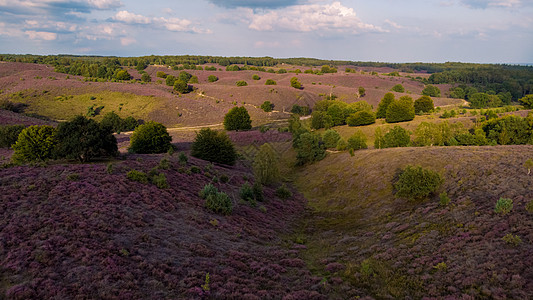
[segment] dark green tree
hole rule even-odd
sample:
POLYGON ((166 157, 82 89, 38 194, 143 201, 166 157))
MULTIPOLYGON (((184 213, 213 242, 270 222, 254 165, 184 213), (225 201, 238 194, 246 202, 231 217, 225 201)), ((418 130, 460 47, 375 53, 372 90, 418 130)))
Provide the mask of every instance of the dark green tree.
POLYGON ((375 123, 376 119, 374 112, 365 110, 364 111, 360 111, 353 114, 349 116, 348 117, 346 121, 349 126, 362 126, 371 124, 375 123))
POLYGON ((529 109, 533 109, 533 94, 529 94, 519 99, 519 102, 523 104, 525 108, 529 109))
POLYGON ((151 78, 149 74, 147 73, 143 73, 141 77, 141 81, 146 82, 151 82, 151 78))
POLYGON ((151 153, 163 153, 168 151, 172 147, 171 143, 172 137, 169 135, 165 126, 159 123, 152 121, 146 123, 138 126, 134 131, 131 136, 130 141, 130 146, 128 149, 130 152, 142 154, 151 153))
POLYGON ((292 87, 298 89, 302 89, 302 85, 299 81, 297 77, 293 77, 290 79, 290 83, 292 87))
POLYGON ((115 79, 120 80, 129 80, 133 77, 125 70, 120 70, 116 73, 115 78, 115 79))
POLYGON ((261 106, 261 109, 266 112, 271 112, 273 110, 274 106, 274 104, 267 100, 266 102, 265 100, 261 106))
POLYGON ((367 139, 365 135, 361 130, 357 130, 348 140, 347 143, 347 148, 349 149, 358 150, 363 149, 367 149, 367 139))
POLYGON ((14 144, 15 144, 17 140, 20 133, 25 129, 25 125, 4 125, 0 126, 0 148, 9 148, 14 144))
POLYGON ((389 123, 393 123, 413 120, 415 116, 414 104, 411 97, 407 96, 402 96, 399 100, 395 100, 388 106, 386 116, 386 121, 389 123))
POLYGON ((165 82, 167 86, 174 86, 175 80, 176 82, 176 77, 172 75, 167 75, 169 76, 166 76, 165 82))
POLYGON ((205 160, 229 165, 233 165, 237 158, 237 154, 233 145, 233 144, 225 132, 221 131, 215 131, 208 128, 204 128, 199 131, 192 145, 191 154, 193 156, 205 160))
POLYGON ((402 84, 397 84, 391 88, 391 91, 402 93, 405 91, 405 90, 402 84))
POLYGON ((245 107, 234 107, 225 115, 224 120, 224 128, 227 130, 247 130, 251 129, 251 124, 252 122, 249 114, 245 107))
POLYGON ((388 107, 395 99, 395 97, 393 93, 386 93, 380 102, 377 109, 376 118, 386 118, 386 115, 388 107))
POLYGON ((208 78, 208 82, 214 82, 218 81, 218 77, 214 75, 209 75, 208 78))
POLYGON ((56 129, 50 126, 39 126, 35 125, 23 129, 18 136, 16 143, 12 145, 14 152, 12 156, 13 162, 18 163, 33 161, 44 161, 53 157, 53 152, 57 144, 56 133, 56 129))
POLYGON ((57 150, 58 157, 63 157, 71 159, 76 159, 82 162, 86 162, 96 157, 105 156, 118 156, 118 151, 117 142, 111 127, 103 126, 92 119, 89 119, 83 116, 78 116, 68 122, 60 123, 57 129, 56 137, 58 141, 57 150))
POLYGON ((174 90, 182 94, 185 94, 191 92, 191 87, 184 81, 180 79, 174 81, 174 90))
POLYGON ((442 176, 436 172, 428 169, 424 169, 420 166, 412 166, 408 165, 403 169, 398 178, 398 180, 394 185, 396 192, 396 196, 410 199, 411 200, 417 200, 425 198, 434 193, 435 193, 443 182, 442 176))
POLYGON ((194 76, 193 75, 185 71, 181 71, 178 76, 178 79, 184 81, 185 83, 189 83, 190 79, 194 76))
POLYGON ((395 126, 387 132, 383 137, 383 147, 381 148, 402 147, 406 147, 410 145, 410 132, 407 130, 399 126, 395 126))
POLYGON ((437 87, 433 85, 426 85, 422 92, 422 95, 433 97, 440 97, 441 93, 440 89, 437 87))
POLYGON ((431 112, 434 108, 433 100, 428 96, 423 96, 414 101, 414 105, 415 113, 419 114, 420 113, 427 113, 431 112))
POLYGON ((337 131, 330 129, 325 132, 322 138, 323 141, 326 148, 334 148, 336 147, 338 142, 341 138, 341 137, 337 131))
POLYGON ((299 139, 297 145, 297 165, 303 165, 307 163, 310 163, 321 160, 325 157, 326 154, 325 147, 319 136, 311 133, 304 133, 299 136, 299 139))

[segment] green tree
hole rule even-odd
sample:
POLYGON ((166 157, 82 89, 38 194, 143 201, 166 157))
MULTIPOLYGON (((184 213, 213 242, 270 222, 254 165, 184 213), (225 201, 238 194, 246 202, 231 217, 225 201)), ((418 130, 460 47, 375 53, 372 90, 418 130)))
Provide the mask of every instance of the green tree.
POLYGON ((275 81, 272 79, 267 79, 265 83, 265 85, 277 85, 276 81, 275 81))
POLYGON ((377 109, 376 118, 386 118, 386 116, 387 110, 389 106, 395 99, 395 97, 393 93, 386 93, 380 102, 377 109))
POLYGON ((334 103, 327 108, 327 116, 328 114, 331 118, 333 126, 344 125, 346 120, 345 111, 346 106, 347 108, 347 104, 343 102, 339 101, 335 101, 335 103, 334 103))
POLYGON ((459 87, 457 87, 450 90, 450 97, 453 98, 464 99, 466 98, 466 94, 463 88, 459 87))
POLYGON ((415 116, 414 104, 411 97, 407 96, 402 96, 399 100, 395 100, 388 106, 386 116, 386 121, 389 123, 393 123, 413 120, 415 116))
POLYGON ((182 94, 185 94, 190 92, 191 90, 190 86, 184 81, 180 79, 174 81, 174 90, 182 94))
POLYGON ((443 182, 442 176, 436 172, 428 169, 424 169, 420 166, 414 166, 408 165, 403 169, 398 178, 398 180, 394 185, 396 192, 396 196, 410 199, 411 200, 417 200, 425 198, 434 193, 435 193, 443 182))
POLYGON ((129 80, 133 77, 125 70, 120 70, 116 73, 115 78, 115 79, 120 80, 129 80))
POLYGON ((407 130, 399 126, 395 126, 387 132, 383 137, 383 148, 400 147, 405 147, 409 146, 410 142, 410 132, 407 130))
POLYGON ((238 157, 233 144, 225 132, 221 131, 217 131, 207 128, 203 128, 198 132, 191 149, 191 155, 198 158, 209 161, 229 165, 233 165, 238 157))
POLYGON ((414 105, 415 113, 427 113, 431 112, 434 108, 434 104, 432 99, 428 96, 423 96, 414 101, 414 105))
POLYGON ((331 128, 333 126, 333 122, 331 116, 326 113, 327 112, 321 111, 316 110, 311 113, 311 127, 314 129, 326 128, 327 129, 331 128))
POLYGON ((189 83, 192 83, 190 84, 194 83, 198 84, 199 82, 199 80, 197 76, 193 76, 189 79, 189 83))
POLYGON ((18 163, 33 161, 43 161, 52 158, 55 147, 57 143, 57 140, 55 136, 56 131, 53 127, 44 125, 45 126, 39 126, 35 125, 26 128, 21 131, 17 139, 16 143, 12 145, 14 152, 12 156, 13 162, 18 163))
POLYGON ((391 91, 402 93, 405 91, 405 90, 402 84, 397 84, 391 88, 391 91))
POLYGON ((0 148, 8 148, 15 144, 17 140, 20 133, 25 129, 25 125, 3 125, 1 126, 0 127, 0 148))
POLYGON ((264 101, 262 105, 260 106, 263 111, 267 112, 271 112, 273 110, 274 106, 274 104, 269 101, 264 101))
POLYGON ((168 75, 165 80, 166 85, 169 86, 174 86, 176 79, 176 77, 172 75, 168 75))
POLYGON ((224 120, 224 128, 227 130, 248 130, 252 128, 251 124, 252 122, 249 114, 245 107, 234 107, 225 115, 224 120))
POLYGON ((161 71, 157 71, 156 73, 156 77, 162 78, 166 78, 167 76, 167 74, 165 72, 161 71))
POLYGON ((239 81, 238 82, 237 80, 236 85, 240 87, 242 86, 246 86, 248 85, 246 81, 242 80, 239 81))
POLYGON ((262 184, 267 185, 273 184, 279 180, 280 176, 278 165, 278 158, 273 148, 270 144, 266 143, 260 147, 258 152, 254 159, 253 168, 256 180, 262 184))
POLYGON ((415 138, 413 142, 417 146, 440 146, 444 145, 444 142, 440 125, 435 123, 423 122, 418 125, 415 131, 415 138))
POLYGON ((304 164, 322 160, 326 154, 325 148, 319 136, 311 133, 304 133, 300 135, 297 146, 297 164, 300 165, 304 165, 304 164))
POLYGON ((259 75, 255 74, 253 76, 252 74, 252 79, 255 80, 260 80, 261 78, 259 75))
POLYGON ((189 83, 190 79, 194 76, 193 75, 185 71, 181 71, 178 76, 178 79, 186 83, 189 83))
POLYGON ((152 121, 146 123, 138 126, 131 135, 129 151, 135 153, 145 154, 148 153, 163 153, 168 151, 168 149, 172 147, 171 143, 172 137, 169 135, 165 126, 159 123, 152 121))
POLYGON ((359 95, 360 97, 364 97, 366 95, 366 91, 364 87, 360 86, 358 89, 359 95))
POLYGON ((92 119, 89 119, 83 116, 78 116, 68 122, 60 123, 57 129, 56 138, 58 142, 57 149, 57 153, 59 157, 65 157, 71 159, 76 159, 81 162, 85 162, 89 161, 93 158, 107 155, 110 156, 117 156, 118 152, 117 141, 113 134, 112 127, 103 126, 92 119))
POLYGON ((529 109, 533 109, 533 94, 529 94, 519 99, 519 102, 523 104, 525 108, 529 109))
POLYGON ((366 149, 368 148, 367 143, 367 139, 365 135, 361 130, 358 130, 354 132, 354 134, 348 139, 347 144, 348 144, 347 148, 355 150, 366 149))
POLYGON ((299 82, 297 77, 292 77, 290 80, 291 87, 298 89, 302 89, 302 84, 299 82))
POLYGON ((433 97, 440 97, 441 93, 440 89, 437 87, 433 85, 426 85, 422 92, 422 95, 433 97))
POLYGON ((113 111, 105 114, 103 118, 100 122, 101 126, 109 128, 113 132, 121 132, 123 129, 123 124, 124 120, 117 114, 113 111))
POLYGON ((218 81, 218 77, 214 75, 209 75, 208 78, 208 82, 214 82, 218 81))
POLYGON ((371 124, 375 123, 376 119, 374 112, 364 110, 366 111, 360 111, 353 114, 349 116, 348 117, 346 121, 349 126, 362 126, 371 124))
POLYGON ((330 129, 325 132, 322 138, 323 141, 326 148, 334 148, 336 147, 338 142, 341 138, 338 132, 334 130, 330 129))
POLYGON ((488 140, 490 141, 494 141, 501 145, 513 145, 526 144, 531 138, 531 128, 529 123, 528 125, 528 119, 513 115, 509 115, 501 118, 490 119, 483 124, 482 128, 485 133, 488 140))
POLYGON ((377 127, 375 130, 374 137, 374 146, 376 149, 380 149, 385 148, 385 144, 384 135, 383 131, 381 127, 377 127))

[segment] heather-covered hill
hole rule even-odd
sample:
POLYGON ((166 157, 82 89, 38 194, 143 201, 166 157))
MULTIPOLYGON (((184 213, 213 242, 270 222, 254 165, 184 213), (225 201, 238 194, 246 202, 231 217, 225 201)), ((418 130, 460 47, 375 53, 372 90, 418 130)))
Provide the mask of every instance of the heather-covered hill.
POLYGON ((298 256, 298 247, 280 237, 290 232, 292 222, 303 213, 305 201, 298 193, 288 200, 277 199, 272 188, 264 188, 265 201, 254 207, 239 200, 238 189, 251 176, 246 168, 214 166, 193 158, 185 165, 179 163, 176 156, 156 155, 130 155, 126 160, 113 162, 112 168, 100 163, 94 164, 31 166, 12 167, 0 170, 0 294, 9 299, 61 299, 74 298, 125 299, 200 298, 204 297, 236 299, 280 298, 285 297, 320 298, 316 285, 321 278, 312 277, 305 264, 298 256), (213 184, 232 197, 235 206, 232 215, 224 216, 208 211, 198 193, 214 176, 230 178, 228 182, 217 181, 213 184), (126 178, 126 173, 133 169, 147 172, 158 165, 163 158, 170 159, 170 169, 161 168, 157 171, 166 175, 169 187, 161 189, 152 184, 143 184, 126 178))
POLYGON ((301 169, 295 178, 296 184, 306 197, 314 210, 303 223, 300 238, 308 248, 302 255, 315 274, 326 277, 329 294, 345 298, 368 295, 378 298, 479 299, 527 299, 533 297, 533 175, 529 175, 524 162, 533 157, 533 146, 495 146, 491 147, 452 147, 398 148, 356 151, 353 157, 346 153, 329 155, 325 160, 301 169), (446 180, 438 192, 446 192, 451 201, 448 205, 440 205, 438 195, 420 203, 394 197, 393 183, 400 169, 409 164, 419 165, 441 173, 446 180), (504 215, 495 212, 496 202, 502 197, 514 200, 510 214, 504 215))

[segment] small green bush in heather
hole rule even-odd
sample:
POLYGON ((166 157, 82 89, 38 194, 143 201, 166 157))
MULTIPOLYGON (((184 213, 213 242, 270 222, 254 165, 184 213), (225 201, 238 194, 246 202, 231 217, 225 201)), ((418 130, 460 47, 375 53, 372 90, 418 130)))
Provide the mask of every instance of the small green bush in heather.
POLYGON ((400 92, 398 93, 403 93, 405 90, 402 84, 397 84, 391 88, 391 91, 400 92))
POLYGON ((210 83, 218 81, 218 77, 214 75, 209 75, 208 78, 208 82, 212 82, 210 83))
POLYGON ((206 201, 206 207, 213 212, 222 214, 227 215, 231 214, 233 207, 233 206, 232 202, 230 198, 226 193, 222 192, 218 192, 215 194, 211 194, 207 196, 206 201))
POLYGON ((269 143, 265 143, 260 147, 258 152, 254 159, 253 166, 256 181, 262 184, 269 185, 274 183, 278 181, 280 176, 278 165, 278 158, 273 148, 269 143))
POLYGON ((497 202, 495 207, 495 211, 496 213, 504 215, 510 213, 513 208, 513 200, 508 198, 500 198, 497 202))
POLYGON ((219 191, 218 190, 215 186, 210 183, 204 186, 202 190, 200 190, 199 195, 202 199, 206 199, 209 195, 214 194, 215 194, 219 191))
POLYGON ((133 170, 132 170, 128 172, 126 177, 131 180, 134 181, 136 181, 142 183, 148 183, 148 178, 147 174, 141 171, 133 170))
POLYGON ((220 179, 219 177, 221 183, 225 183, 229 182, 229 178, 226 174, 222 174, 220 177, 220 179))
POLYGON ((253 76, 252 74, 252 79, 255 80, 260 80, 261 79, 259 75, 255 74, 253 76))
POLYGON ((114 168, 114 164, 112 163, 108 163, 106 167, 106 173, 111 174, 109 175, 113 174, 114 168))
POLYGON ((396 194, 397 197, 407 198, 411 200, 417 200, 425 198, 436 192, 443 182, 442 176, 438 173, 429 169, 425 169, 420 166, 415 166, 408 165, 401 172, 396 183, 393 185, 397 191, 396 194))
POLYGON ((254 193, 252 186, 247 182, 245 182, 241 187, 239 191, 240 198, 245 201, 250 203, 251 205, 255 206, 256 204, 254 193))
POLYGON ((401 147, 405 147, 409 146, 410 142, 410 132, 407 130, 399 126, 395 126, 383 135, 381 148, 401 147))
POLYGON ((178 155, 178 160, 181 165, 186 165, 188 161, 188 157, 184 152, 180 152, 179 157, 178 155))
POLYGON ((262 105, 260 106, 263 111, 267 112, 271 112, 273 110, 274 106, 274 104, 267 100, 268 101, 264 101, 262 105))
POLYGON ((440 199, 439 204, 442 206, 447 206, 450 202, 451 201, 447 193, 445 192, 441 193, 440 193, 439 197, 440 199))
POLYGON ((252 188, 255 200, 260 202, 264 201, 264 197, 263 190, 262 186, 260 182, 256 181, 253 185, 252 188))
POLYGON ((160 173, 151 177, 151 182, 158 187, 158 188, 163 189, 169 188, 169 185, 167 181, 166 177, 164 173, 160 173))
POLYGON ((276 81, 275 81, 272 79, 267 79, 265 83, 265 85, 277 85, 276 81))
POLYGON ((236 85, 240 87, 242 86, 246 86, 248 85, 246 81, 242 80, 239 81, 238 82, 237 80, 236 85))
POLYGON ((201 173, 201 169, 199 167, 195 166, 191 166, 190 168, 190 172, 193 174, 197 174, 201 173))
POLYGON ((326 148, 334 148, 336 147, 338 142, 341 138, 338 132, 332 129, 330 129, 325 132, 322 138, 323 141, 326 148))
POLYGON ((131 136, 130 142, 130 146, 128 150, 134 153, 140 153, 144 154, 149 153, 162 153, 167 152, 172 145, 171 144, 172 137, 168 134, 167 129, 164 125, 153 121, 150 121, 142 125, 139 125, 134 131, 131 136))
POLYGON ((19 135, 25 127, 26 126, 20 125, 2 125, 4 126, 0 126, 0 148, 8 148, 15 144, 17 140, 19 135))
POLYGON ((366 149, 368 148, 367 143, 367 139, 365 135, 362 131, 358 130, 348 139, 347 144, 348 144, 346 148, 355 150, 366 149))
POLYGON ((291 197, 292 197, 292 193, 284 184, 277 189, 276 188, 275 195, 278 197, 282 199, 287 199, 291 197))
POLYGON ((164 158, 162 158, 159 163, 158 166, 159 169, 163 169, 166 170, 170 169, 170 161, 168 159, 164 158))
POLYGON ((517 246, 521 244, 522 242, 521 238, 517 235, 515 235, 508 233, 502 239, 504 242, 508 244, 513 246, 517 246))
POLYGON ((224 128, 229 131, 232 130, 247 130, 251 129, 252 121, 248 112, 244 106, 240 107, 233 107, 224 117, 224 122, 223 120, 224 128))

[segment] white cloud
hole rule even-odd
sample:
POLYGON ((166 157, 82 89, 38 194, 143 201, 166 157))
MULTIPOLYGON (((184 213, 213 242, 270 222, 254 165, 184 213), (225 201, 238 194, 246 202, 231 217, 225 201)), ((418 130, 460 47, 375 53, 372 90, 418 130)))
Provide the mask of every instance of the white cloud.
POLYGON ((257 48, 278 48, 282 46, 280 42, 276 41, 272 42, 258 41, 254 43, 254 47, 257 48))
POLYGON ((35 40, 44 40, 49 41, 56 40, 57 38, 57 34, 52 32, 36 31, 26 31, 24 32, 30 39, 35 40))
POLYGON ((257 14, 253 11, 251 23, 248 28, 259 31, 269 31, 280 30, 301 32, 322 31, 333 31, 356 34, 363 32, 384 32, 383 28, 362 22, 357 16, 353 8, 345 7, 339 2, 323 5, 319 4, 299 5, 289 7, 282 10, 272 10, 262 14, 257 14))
POLYGON ((121 1, 117 0, 88 0, 88 2, 92 7, 103 10, 111 9, 116 8, 123 6, 123 4, 121 1))
POLYGON ((127 46, 137 42, 134 38, 128 37, 124 37, 120 39, 121 45, 123 46, 127 46))
POLYGON ((113 18, 113 20, 131 24, 149 24, 151 23, 151 19, 147 17, 140 15, 135 14, 127 11, 119 11, 113 18))
POLYGON ((396 29, 401 29, 405 28, 404 26, 400 25, 395 22, 388 19, 387 19, 383 22, 391 26, 396 29))

